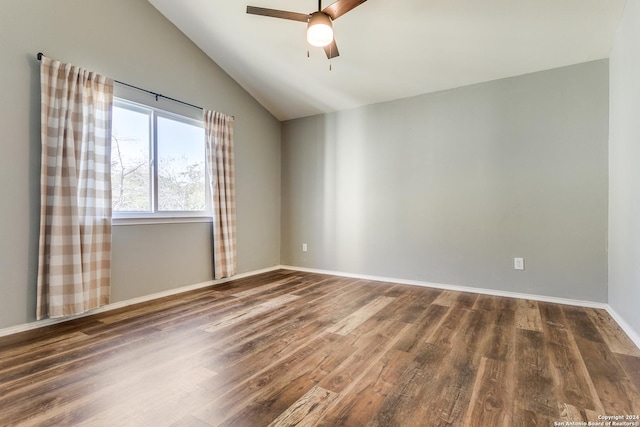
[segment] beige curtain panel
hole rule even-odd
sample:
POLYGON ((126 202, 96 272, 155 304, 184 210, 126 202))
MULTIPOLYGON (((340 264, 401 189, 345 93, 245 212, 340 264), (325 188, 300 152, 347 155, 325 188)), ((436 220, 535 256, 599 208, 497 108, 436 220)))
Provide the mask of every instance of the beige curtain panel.
POLYGON ((236 217, 234 171, 233 124, 233 117, 205 109, 204 116, 206 147, 206 159, 213 205, 213 218, 214 278, 219 279, 232 276, 236 273, 236 217))
POLYGON ((38 276, 37 283, 37 318, 69 316, 82 313, 108 303, 110 291, 111 235, 111 180, 110 175, 111 115, 113 99, 113 80, 80 68, 42 57, 41 64, 41 134, 42 146, 41 169, 41 211, 38 276))

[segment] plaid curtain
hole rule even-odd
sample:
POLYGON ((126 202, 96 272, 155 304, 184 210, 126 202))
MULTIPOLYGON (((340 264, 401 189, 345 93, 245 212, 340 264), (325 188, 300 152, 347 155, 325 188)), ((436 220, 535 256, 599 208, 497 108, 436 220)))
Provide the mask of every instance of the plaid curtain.
POLYGON ((41 210, 38 279, 37 284, 37 318, 67 316, 82 313, 108 303, 110 291, 111 235, 111 186, 110 167, 111 121, 113 94, 113 80, 80 68, 42 57, 41 64, 41 135, 42 145, 41 168, 41 210))
POLYGON ((211 193, 213 200, 213 220, 214 278, 218 279, 234 275, 236 271, 236 224, 234 168, 233 131, 233 117, 209 110, 204 110, 204 116, 206 147, 206 159, 211 193))

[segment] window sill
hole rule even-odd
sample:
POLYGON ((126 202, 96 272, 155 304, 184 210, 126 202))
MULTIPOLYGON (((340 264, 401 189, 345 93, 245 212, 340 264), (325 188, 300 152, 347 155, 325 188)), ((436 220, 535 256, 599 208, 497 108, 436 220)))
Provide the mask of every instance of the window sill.
POLYGON ((192 217, 120 217, 112 218, 112 225, 115 226, 143 225, 164 224, 191 223, 212 223, 212 218, 208 216, 194 216, 192 217))

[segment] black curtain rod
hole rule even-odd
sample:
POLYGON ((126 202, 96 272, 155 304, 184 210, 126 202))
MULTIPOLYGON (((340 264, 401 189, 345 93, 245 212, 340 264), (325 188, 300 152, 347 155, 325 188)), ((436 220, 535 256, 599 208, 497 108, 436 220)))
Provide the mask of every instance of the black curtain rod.
MULTIPOLYGON (((158 98, 162 98, 178 103, 197 109, 204 110, 202 107, 189 103, 170 97, 148 90, 126 83, 119 81, 114 79, 114 82, 155 96, 157 102, 158 98)), ((40 61, 44 55, 41 51, 37 55, 37 59, 40 61)))

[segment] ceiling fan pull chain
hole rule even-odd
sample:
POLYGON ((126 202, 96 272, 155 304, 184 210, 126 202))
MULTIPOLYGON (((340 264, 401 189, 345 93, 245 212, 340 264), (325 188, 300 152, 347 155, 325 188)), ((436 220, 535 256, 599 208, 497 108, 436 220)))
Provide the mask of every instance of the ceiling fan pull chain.
POLYGON ((308 59, 310 57, 310 53, 308 48, 307 50, 307 55, 308 59))

